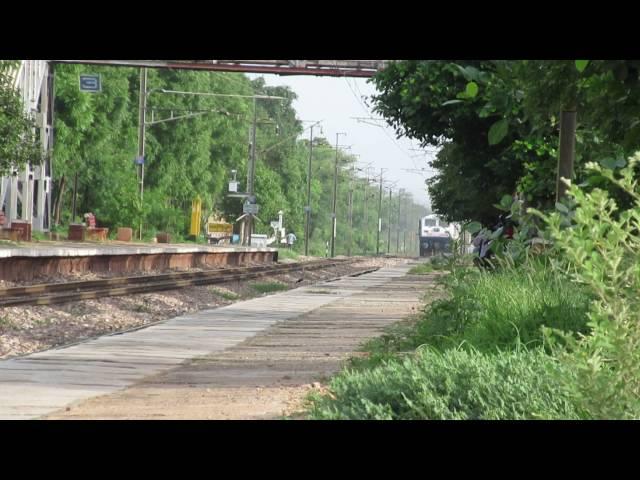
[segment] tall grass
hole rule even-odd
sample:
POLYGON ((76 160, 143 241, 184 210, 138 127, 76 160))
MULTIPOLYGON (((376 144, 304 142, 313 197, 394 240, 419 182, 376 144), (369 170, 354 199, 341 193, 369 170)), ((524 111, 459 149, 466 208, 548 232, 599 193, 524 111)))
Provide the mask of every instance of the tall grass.
POLYGON ((510 349, 520 343, 532 347, 542 346, 543 342, 542 326, 564 331, 586 333, 590 297, 580 286, 540 265, 530 265, 529 268, 511 269, 494 272, 457 272, 449 279, 450 298, 436 302, 416 326, 411 346, 428 343, 442 349, 466 343, 481 351, 495 351, 499 349, 510 349))
POLYGON ((412 321, 393 326, 382 336, 367 343, 364 348, 370 353, 366 359, 353 359, 349 369, 334 377, 329 386, 332 395, 311 397, 310 418, 327 419, 568 419, 581 417, 561 386, 562 380, 574 375, 545 350, 543 326, 571 333, 588 331, 587 319, 590 297, 582 288, 536 262, 524 266, 487 272, 470 269, 453 269, 446 279, 447 298, 434 302, 412 321))
POLYGON ((278 248, 278 258, 281 259, 292 259, 294 260, 299 258, 300 254, 294 250, 293 249, 283 248, 278 248))

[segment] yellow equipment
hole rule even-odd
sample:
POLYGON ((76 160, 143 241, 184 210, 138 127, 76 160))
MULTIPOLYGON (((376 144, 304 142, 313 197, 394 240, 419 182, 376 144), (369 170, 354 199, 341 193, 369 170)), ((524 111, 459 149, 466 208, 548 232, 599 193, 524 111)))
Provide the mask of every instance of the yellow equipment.
POLYGON ((190 230, 190 234, 198 237, 200 233, 201 225, 201 212, 202 202, 199 196, 192 201, 192 209, 190 230))
POLYGON ((233 225, 224 221, 221 217, 219 220, 216 216, 212 215, 208 218, 207 225, 207 236, 210 243, 229 243, 233 235, 233 225))

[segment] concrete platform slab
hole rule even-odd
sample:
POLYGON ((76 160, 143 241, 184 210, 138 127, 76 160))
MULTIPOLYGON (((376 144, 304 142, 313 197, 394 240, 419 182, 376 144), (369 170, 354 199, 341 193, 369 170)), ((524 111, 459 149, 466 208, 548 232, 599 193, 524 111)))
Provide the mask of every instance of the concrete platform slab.
POLYGON ((30 281, 44 277, 89 273, 103 273, 132 274, 150 271, 162 271, 176 269, 199 268, 208 268, 224 266, 234 266, 251 263, 270 263, 277 260, 277 250, 273 248, 262 248, 231 246, 221 246, 186 244, 155 245, 117 242, 52 242, 43 241, 14 246, 5 246, 0 243, 0 280, 11 281, 30 281))
MULTIPOLYGON (((181 364, 186 360, 224 351, 277 323, 290 321, 343 299, 366 300, 357 296, 372 288, 383 286, 406 273, 410 266, 402 265, 382 269, 372 273, 314 285, 237 303, 224 307, 182 316, 157 325, 127 333, 107 336, 64 348, 0 362, 0 419, 36 418, 93 396, 116 391, 147 377, 166 371, 181 364), (312 295, 309 291, 335 286, 334 295, 312 295), (230 327, 237 328, 232 335, 228 334, 230 327)), ((347 352, 351 346, 334 345, 334 349, 347 352)), ((320 345, 307 351, 311 353, 326 348, 320 345)), ((293 342, 288 348, 297 349, 300 342, 293 342)), ((362 317, 372 320, 371 315, 362 317)))

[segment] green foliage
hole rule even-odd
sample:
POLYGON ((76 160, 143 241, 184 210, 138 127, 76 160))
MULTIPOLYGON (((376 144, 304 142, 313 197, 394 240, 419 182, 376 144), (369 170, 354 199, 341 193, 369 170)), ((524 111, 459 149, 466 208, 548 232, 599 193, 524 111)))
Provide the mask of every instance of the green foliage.
MULTIPOLYGON (((554 202, 559 128, 558 119, 561 111, 577 109, 579 122, 576 137, 576 179, 583 181, 585 163, 608 157, 622 159, 640 148, 640 121, 636 118, 640 103, 640 60, 562 60, 456 61, 396 61, 372 80, 381 93, 374 98, 376 110, 402 135, 415 139, 425 145, 439 145, 443 147, 431 165, 439 173, 427 182, 434 211, 454 221, 476 220, 486 225, 492 224, 497 213, 492 207, 503 194, 518 191, 529 205, 539 209, 551 208, 554 202)), ((615 196, 619 203, 630 200, 623 196, 615 196)))
POLYGON ((566 347, 552 342, 557 356, 577 374, 576 382, 559 377, 572 400, 583 414, 592 418, 640 418, 640 300, 637 293, 640 288, 640 272, 638 261, 640 254, 640 192, 634 171, 640 160, 640 154, 636 154, 619 173, 594 163, 586 165, 589 171, 602 177, 627 193, 633 200, 632 207, 620 211, 618 205, 604 189, 596 188, 589 192, 579 186, 571 185, 568 193, 575 206, 571 211, 565 208, 547 215, 536 212, 546 221, 557 248, 562 255, 555 265, 558 271, 568 271, 576 281, 587 288, 595 298, 588 313, 590 333, 577 339, 558 332, 549 339, 563 339, 566 347))
POLYGON ((431 273, 434 271, 434 267, 432 266, 430 262, 426 262, 419 265, 417 265, 413 267, 409 270, 408 274, 418 275, 422 275, 431 273))
POLYGON ((509 269, 493 273, 457 271, 448 279, 450 298, 438 301, 433 304, 422 321, 418 323, 407 347, 414 348, 423 343, 428 343, 442 349, 454 347, 463 344, 487 352, 494 352, 498 349, 513 349, 520 344, 528 346, 541 346, 543 342, 543 325, 571 333, 587 331, 586 320, 589 298, 583 291, 561 276, 555 275, 540 265, 529 269, 509 269))
MULTIPOLYGON (((54 154, 54 193, 59 194, 63 179, 67 187, 62 194, 62 223, 70 222, 73 178, 78 173, 78 213, 94 212, 100 224, 115 229, 119 226, 137 227, 142 221, 145 240, 149 240, 159 231, 170 232, 175 240, 188 236, 192 198, 201 196, 204 216, 216 211, 232 222, 242 214, 242 201, 226 196, 230 170, 237 169, 241 192, 246 188, 248 145, 254 110, 253 99, 164 94, 157 89, 248 95, 256 94, 286 97, 283 101, 260 100, 256 101, 257 113, 255 191, 260 208, 254 232, 271 235, 270 221, 278 219, 278 211, 283 210, 286 231, 296 233, 298 250, 303 246, 306 197, 306 180, 309 149, 308 140, 298 140, 303 128, 293 107, 296 94, 286 87, 268 87, 261 78, 253 81, 240 74, 160 70, 149 70, 148 122, 197 111, 205 114, 191 118, 149 125, 146 130, 144 202, 140 201, 137 169, 133 161, 137 154, 139 72, 135 69, 70 65, 56 65, 56 148, 54 154), (79 92, 78 75, 88 69, 103 76, 103 92, 91 95, 79 92)), ((345 254, 349 248, 348 199, 349 188, 353 188, 353 253, 374 252, 377 212, 377 187, 358 179, 352 167, 356 158, 339 150, 338 221, 337 254, 345 254)), ((335 148, 323 138, 315 137, 312 163, 310 253, 325 256, 325 244, 330 238, 335 148)), ((387 219, 388 207, 383 200, 383 218, 387 219)), ((413 220, 406 230, 414 232, 413 220)))
POLYGON ((279 248, 278 251, 278 258, 281 259, 290 259, 294 260, 299 258, 299 253, 292 249, 286 248, 279 248))
POLYGON ((364 370, 348 370, 333 378, 329 386, 331 394, 312 398, 311 419, 398 419, 407 420, 430 419, 436 420, 465 419, 566 419, 578 418, 577 413, 560 389, 556 378, 572 374, 540 350, 505 352, 499 356, 459 350, 450 350, 442 353, 429 349, 423 349, 410 358, 385 362, 378 367, 364 370), (558 375, 549 375, 550 370, 558 375))
POLYGON ((521 162, 509 155, 502 142, 511 143, 523 129, 512 128, 510 119, 515 101, 501 89, 497 88, 503 68, 500 62, 478 61, 403 61, 393 63, 375 76, 373 80, 380 94, 374 97, 375 111, 383 116, 399 135, 416 139, 424 145, 438 145, 443 146, 431 166, 439 172, 427 182, 434 211, 453 221, 477 220, 487 225, 496 214, 493 205, 504 192, 512 192, 521 173, 521 162), (455 96, 461 101, 451 101, 455 96))
POLYGON ((576 68, 579 72, 583 72, 585 70, 589 63, 589 60, 576 60, 575 62, 576 68))
POLYGON ((237 294, 233 292, 216 288, 211 288, 210 290, 215 294, 220 296, 226 300, 230 300, 231 301, 236 300, 240 298, 240 295, 237 294))
POLYGON ((502 119, 493 124, 489 130, 488 135, 488 140, 490 145, 495 145, 501 142, 506 136, 508 132, 509 125, 508 120, 502 119))
POLYGON ((268 293, 286 290, 289 289, 287 285, 277 282, 257 282, 249 284, 255 290, 260 293, 268 293))
POLYGON ((20 166, 27 162, 37 163, 42 158, 42 152, 34 134, 35 123, 32 117, 24 112, 22 100, 19 93, 14 87, 13 82, 14 74, 19 66, 19 62, 3 60, 0 63, 0 175, 6 174, 11 165, 20 166))

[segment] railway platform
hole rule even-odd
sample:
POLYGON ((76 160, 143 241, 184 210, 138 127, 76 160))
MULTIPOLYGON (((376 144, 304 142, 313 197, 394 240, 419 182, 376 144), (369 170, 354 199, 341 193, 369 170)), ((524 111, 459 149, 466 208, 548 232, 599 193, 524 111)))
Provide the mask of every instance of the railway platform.
MULTIPOLYGON (((101 337, 74 345, 0 362, 0 419, 59 418, 69 412, 73 418, 87 417, 78 406, 96 397, 110 399, 109 395, 127 391, 146 379, 159 379, 163 373, 178 373, 193 360, 208 358, 243 345, 233 363, 236 370, 207 361, 207 373, 200 371, 198 381, 191 370, 182 372, 178 387, 183 394, 193 393, 197 384, 205 392, 220 389, 213 384, 224 381, 237 382, 245 378, 253 388, 264 383, 264 371, 279 365, 282 375, 295 376, 301 369, 311 375, 326 374, 334 370, 363 339, 380 333, 382 328, 412 312, 424 293, 424 287, 411 278, 404 279, 411 266, 408 262, 361 275, 347 277, 236 303, 224 307, 187 314, 140 330, 101 337), (253 374, 238 371, 239 362, 252 358, 267 347, 258 366, 246 364, 253 374), (287 347, 279 361, 273 346, 287 347), (304 363, 318 358, 312 366, 304 363), (260 336, 265 332, 272 332, 269 337, 260 336), (325 363, 332 358, 331 366, 325 363)), ((162 398, 157 398, 158 406, 151 403, 157 392, 145 396, 141 404, 129 409, 130 399, 114 407, 110 413, 100 411, 97 416, 134 418, 167 415, 171 417, 162 398)), ((175 417, 199 418, 195 411, 185 411, 175 417)), ((210 402, 202 408, 208 412, 220 401, 212 397, 210 402)), ((185 405, 182 397, 175 405, 185 405)))
POLYGON ((90 273, 102 274, 107 273, 123 274, 205 267, 234 266, 252 263, 269 263, 277 261, 277 250, 273 248, 187 244, 148 244, 111 241, 107 242, 72 242, 40 241, 21 244, 7 244, 0 242, 0 280, 9 281, 30 281, 44 277, 90 273))

